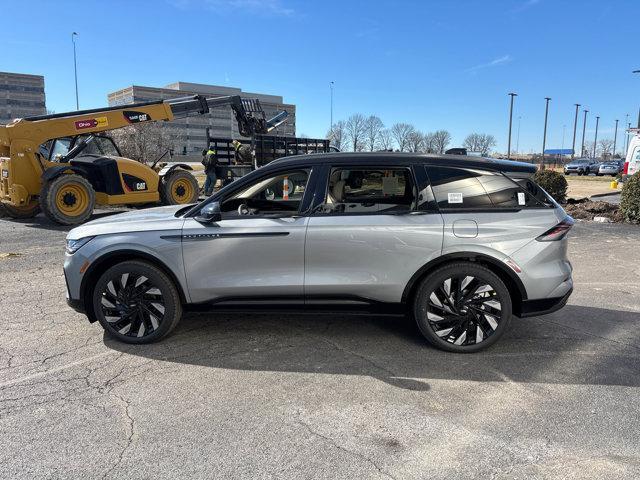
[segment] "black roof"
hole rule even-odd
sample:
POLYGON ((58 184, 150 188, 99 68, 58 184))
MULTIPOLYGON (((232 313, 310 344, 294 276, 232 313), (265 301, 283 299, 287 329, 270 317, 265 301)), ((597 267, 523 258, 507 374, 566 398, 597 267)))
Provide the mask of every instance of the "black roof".
POLYGON ((320 153, 305 155, 299 155, 280 158, 269 163, 266 167, 274 167, 307 165, 311 163, 331 163, 336 165, 345 164, 351 165, 366 164, 393 164, 422 163, 428 165, 435 165, 472 168, 480 168, 504 172, 515 172, 534 173, 538 169, 535 165, 523 162, 462 155, 432 154, 424 154, 400 152, 337 152, 335 153, 320 153))

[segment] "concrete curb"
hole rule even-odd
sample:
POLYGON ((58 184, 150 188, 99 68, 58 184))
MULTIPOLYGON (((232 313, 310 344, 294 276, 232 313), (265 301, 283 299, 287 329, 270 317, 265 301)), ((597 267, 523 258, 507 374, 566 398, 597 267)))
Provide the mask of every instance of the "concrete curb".
POLYGON ((622 192, 618 191, 617 192, 607 193, 596 194, 592 195, 589 197, 587 198, 596 198, 608 196, 619 194, 622 192))

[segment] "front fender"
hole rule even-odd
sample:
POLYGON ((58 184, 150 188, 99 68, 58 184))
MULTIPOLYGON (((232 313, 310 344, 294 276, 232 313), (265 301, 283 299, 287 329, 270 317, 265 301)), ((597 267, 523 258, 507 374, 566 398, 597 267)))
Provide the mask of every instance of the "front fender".
POLYGON ((41 177, 42 182, 45 183, 50 181, 65 173, 77 173, 84 176, 84 172, 80 169, 76 167, 69 165, 60 165, 52 167, 45 170, 41 177))

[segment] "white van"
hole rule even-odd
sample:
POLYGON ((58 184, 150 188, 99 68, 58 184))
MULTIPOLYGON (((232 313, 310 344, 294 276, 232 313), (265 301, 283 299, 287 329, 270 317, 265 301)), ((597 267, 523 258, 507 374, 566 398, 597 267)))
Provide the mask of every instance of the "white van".
POLYGON ((632 175, 639 171, 640 171, 640 128, 632 128, 627 131, 632 134, 629 145, 624 166, 623 174, 628 175, 632 175))

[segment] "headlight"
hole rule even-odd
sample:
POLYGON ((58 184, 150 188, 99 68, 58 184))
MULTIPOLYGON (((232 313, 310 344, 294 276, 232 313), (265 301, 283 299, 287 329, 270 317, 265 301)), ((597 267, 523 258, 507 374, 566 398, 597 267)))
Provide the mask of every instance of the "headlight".
POLYGON ((73 254, 92 239, 95 237, 90 236, 79 239, 74 240, 68 239, 66 241, 66 253, 73 254))

